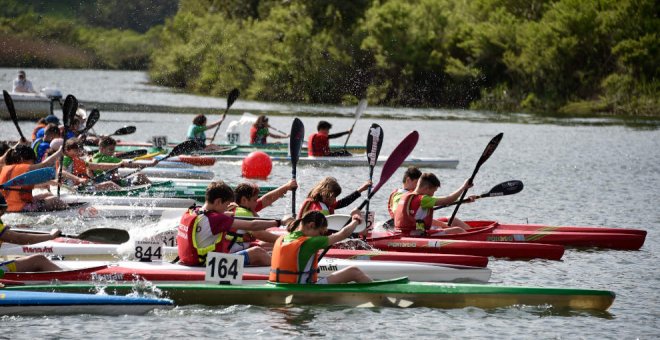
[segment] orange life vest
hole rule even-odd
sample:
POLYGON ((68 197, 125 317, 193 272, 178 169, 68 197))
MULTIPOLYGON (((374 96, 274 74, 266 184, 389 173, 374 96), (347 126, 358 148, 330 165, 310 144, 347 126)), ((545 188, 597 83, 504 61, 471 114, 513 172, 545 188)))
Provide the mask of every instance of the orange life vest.
POLYGON ((302 236, 283 245, 283 241, 286 235, 278 237, 274 245, 271 260, 271 268, 269 276, 269 281, 283 283, 315 283, 318 278, 318 253, 314 254, 313 263, 309 271, 304 271, 304 268, 298 268, 298 261, 300 248, 308 237, 302 236), (299 282, 306 273, 308 278, 306 282, 299 282))
MULTIPOLYGON (((9 187, 16 190, 2 190, 2 193, 7 203, 8 207, 7 212, 19 212, 23 210, 24 206, 28 203, 32 203, 33 199, 32 192, 34 186, 19 186, 15 187, 9 187)), ((29 171, 30 164, 16 164, 4 166, 0 172, 0 184, 4 183, 13 178, 29 171)))
POLYGON ((432 226, 433 218, 433 209, 424 209, 426 213, 422 220, 418 220, 416 216, 421 207, 421 202, 424 195, 407 192, 402 195, 396 208, 394 215, 395 228, 405 234, 409 234, 413 231, 419 231, 424 232, 432 226))
POLYGON ((204 212, 193 206, 183 215, 177 229, 177 239, 178 255, 181 263, 187 265, 196 266, 205 264, 206 256, 209 252, 217 252, 228 253, 233 242, 227 239, 227 232, 222 232, 217 235, 214 244, 200 249, 197 244, 196 237, 199 222, 203 216, 208 217, 210 226, 221 222, 219 219, 221 213, 211 212, 204 212))

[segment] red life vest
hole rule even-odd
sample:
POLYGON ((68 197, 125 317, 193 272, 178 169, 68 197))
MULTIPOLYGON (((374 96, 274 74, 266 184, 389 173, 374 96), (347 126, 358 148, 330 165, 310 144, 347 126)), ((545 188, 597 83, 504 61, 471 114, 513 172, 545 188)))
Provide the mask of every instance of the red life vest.
POLYGON ((205 264, 206 256, 209 252, 217 252, 228 253, 233 243, 226 237, 228 232, 222 232, 218 234, 213 245, 203 248, 199 248, 197 244, 196 237, 198 225, 201 219, 205 216, 209 219, 209 224, 214 225, 223 222, 219 220, 221 213, 213 212, 204 212, 195 207, 188 210, 182 217, 178 227, 177 238, 178 255, 181 263, 187 265, 196 266, 205 264))
POLYGON ((330 152, 330 148, 328 135, 319 133, 318 132, 311 135, 308 140, 308 156, 327 156, 330 152))
POLYGON ((269 133, 268 129, 266 128, 257 128, 253 125, 250 130, 250 144, 264 145, 267 144, 267 137, 269 133))
POLYGON ((315 283, 318 278, 318 253, 314 254, 313 263, 309 271, 303 271, 304 268, 298 268, 298 261, 300 249, 303 244, 309 237, 303 236, 283 245, 283 241, 286 235, 278 237, 274 245, 271 260, 271 268, 269 276, 269 281, 273 282, 288 283, 315 283), (306 282, 300 282, 302 276, 308 274, 308 278, 306 282))
POLYGON ((421 204, 422 198, 426 195, 416 194, 412 192, 407 192, 402 195, 394 213, 395 228, 405 234, 409 234, 414 231, 424 232, 432 226, 433 218, 433 209, 426 209, 426 214, 422 220, 418 220, 416 217, 417 212, 421 209, 421 204))
POLYGON ((322 202, 316 201, 310 198, 306 198, 303 202, 300 210, 298 214, 299 219, 303 217, 306 212, 311 211, 320 211, 326 216, 334 214, 334 206, 329 206, 322 202))

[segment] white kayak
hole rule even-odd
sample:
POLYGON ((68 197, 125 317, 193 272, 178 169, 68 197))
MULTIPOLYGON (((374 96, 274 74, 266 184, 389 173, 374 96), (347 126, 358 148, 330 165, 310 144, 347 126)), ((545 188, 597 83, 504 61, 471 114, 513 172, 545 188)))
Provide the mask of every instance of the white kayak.
MULTIPOLYGON (((366 166, 368 163, 366 155, 358 155, 356 156, 332 157, 300 157, 297 164, 302 165, 327 166, 366 166)), ((455 169, 460 161, 454 159, 450 159, 423 157, 409 157, 403 162, 402 166, 413 166, 431 168, 446 168, 455 169)), ((221 161, 242 161, 246 155, 207 155, 221 161)), ((290 163, 291 159, 287 156, 271 156, 271 161, 278 162, 290 163)), ((380 156, 376 164, 382 165, 387 161, 388 156, 380 156)))
POLYGON ((76 218, 83 219, 108 218, 122 218, 135 219, 151 217, 152 218, 158 218, 166 211, 181 211, 182 214, 185 209, 180 208, 158 207, 147 207, 120 205, 103 205, 97 204, 83 203, 78 205, 70 205, 69 209, 53 211, 33 212, 7 213, 2 217, 5 222, 18 222, 15 224, 24 223, 19 220, 26 217, 36 217, 41 218, 46 216, 56 218, 76 218))
MULTIPOLYGON (((195 167, 194 165, 187 163, 183 162, 167 161, 161 161, 153 167, 158 168, 165 168, 186 169, 191 169, 195 167)), ((137 160, 139 161, 134 161, 134 163, 139 164, 144 164, 146 165, 151 164, 152 160, 137 160)))
MULTIPOLYGON (((319 263, 319 277, 325 277, 336 271, 352 266, 357 266, 374 280, 390 279, 403 276, 407 276, 411 281, 434 282, 468 281, 481 282, 488 282, 491 275, 491 270, 487 268, 479 268, 467 267, 461 268, 432 264, 423 264, 411 262, 377 261, 354 260, 323 258, 319 263)), ((118 261, 109 265, 128 269, 145 270, 182 271, 194 273, 205 273, 205 267, 193 267, 163 262, 118 261)), ((55 261, 61 268, 73 270, 108 265, 108 262, 100 261, 55 261)), ((265 266, 256 267, 249 266, 244 268, 244 273, 269 276, 270 268, 265 266)))
MULTIPOLYGON (((140 172, 150 178, 167 178, 190 179, 200 179, 209 180, 214 178, 215 174, 211 171, 207 170, 179 168, 158 168, 150 167, 142 169, 140 172)), ((122 176, 135 172, 135 169, 123 168, 119 170, 119 174, 122 176)))
POLYGON ((84 203, 101 205, 106 206, 158 207, 181 208, 187 208, 191 206, 195 203, 195 199, 175 198, 140 197, 128 196, 114 196, 92 195, 79 195, 68 194, 60 196, 61 200, 68 204, 78 205, 84 203))

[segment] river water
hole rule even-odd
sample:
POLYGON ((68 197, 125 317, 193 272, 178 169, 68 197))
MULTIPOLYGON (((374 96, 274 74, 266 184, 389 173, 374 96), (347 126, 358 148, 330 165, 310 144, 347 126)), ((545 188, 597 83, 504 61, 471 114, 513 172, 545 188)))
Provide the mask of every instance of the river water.
MULTIPOLYGON (((591 288, 614 290, 618 297, 607 313, 553 311, 542 307, 516 307, 487 310, 472 308, 445 310, 419 309, 312 307, 268 308, 249 306, 208 307, 194 306, 154 312, 144 316, 103 317, 86 315, 27 317, 2 317, 4 327, 12 326, 12 332, 0 337, 21 338, 84 338, 238 337, 280 338, 318 336, 333 338, 582 338, 658 338, 660 331, 657 287, 660 283, 657 233, 660 229, 660 135, 655 122, 594 118, 539 117, 522 114, 498 114, 459 110, 425 110, 370 107, 357 125, 349 144, 365 144, 368 127, 375 121, 383 127, 385 138, 381 155, 387 155, 409 131, 417 130, 421 137, 413 156, 455 158, 461 160, 456 170, 422 169, 437 173, 443 184, 438 194, 448 194, 468 178, 488 141, 500 131, 505 135, 495 153, 481 168, 475 180, 474 193, 485 192, 497 183, 512 179, 523 180, 525 188, 521 193, 507 197, 489 198, 461 207, 459 216, 464 219, 485 219, 509 222, 641 228, 649 231, 645 245, 638 251, 588 250, 567 249, 562 261, 510 261, 491 259, 489 265, 493 271, 492 284, 591 288)), ((225 99, 184 94, 148 84, 144 72, 27 69, 27 74, 37 88, 51 86, 76 95, 81 102, 137 104, 225 109, 225 99)), ((270 112, 272 125, 287 131, 293 115, 300 116, 309 134, 323 116, 334 124, 333 131, 345 131, 353 122, 354 107, 306 106, 249 102, 238 99, 227 121, 239 120, 243 112, 270 112)), ((101 118, 95 130, 100 133, 109 133, 124 125, 136 125, 139 132, 126 140, 146 141, 152 135, 166 135, 171 140, 182 140, 193 116, 169 112, 110 112, 100 104, 101 118)), ((327 175, 337 177, 345 192, 354 190, 369 177, 367 164, 363 167, 298 167, 299 200, 319 180, 327 175)), ((44 219, 36 223, 44 226, 55 225, 70 233, 91 227, 106 226, 134 229, 151 222, 118 221, 66 222, 44 219)), ((401 168, 374 197, 371 204, 378 220, 386 219, 385 201, 390 191, 397 187, 403 172, 401 168)), ((241 181, 239 163, 214 165, 216 178, 234 182, 241 181)), ((271 176, 261 184, 280 185, 291 176, 290 166, 275 163, 271 176)), ((291 211, 291 199, 289 194, 262 214, 277 217, 291 211)), ((0 139, 15 139, 16 133, 12 123, 3 120, 0 124, 0 139)), ((0 69, 0 84, 9 86, 16 69, 0 69)), ((22 130, 31 132, 32 122, 21 122, 22 130)), ((377 182, 380 170, 376 169, 374 178, 377 182)))

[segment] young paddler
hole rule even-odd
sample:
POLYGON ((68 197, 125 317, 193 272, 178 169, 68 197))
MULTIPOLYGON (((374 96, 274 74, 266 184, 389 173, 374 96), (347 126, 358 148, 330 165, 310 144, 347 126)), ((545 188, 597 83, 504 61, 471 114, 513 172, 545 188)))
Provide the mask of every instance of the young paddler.
POLYGON ((387 205, 388 212, 391 218, 394 218, 394 212, 397 206, 402 195, 408 192, 412 192, 416 188, 418 181, 422 174, 422 173, 418 168, 414 166, 408 167, 403 176, 403 187, 394 190, 390 195, 388 199, 388 207, 387 205))
MULTIPOLYGON (((191 207, 182 217, 178 227, 177 238, 179 259, 182 264, 193 266, 204 266, 206 259, 206 255, 210 252, 230 253, 231 248, 237 237, 236 230, 251 231, 257 231, 280 226, 280 221, 274 220, 269 221, 259 220, 252 221, 240 220, 226 214, 229 207, 234 201, 234 192, 224 181, 213 182, 207 187, 205 195, 205 204, 201 207, 191 207)), ((262 248, 250 248, 236 253, 244 256, 244 265, 269 265, 270 257, 262 248)))
MULTIPOLYGON (((93 155, 90 163, 100 164, 103 163, 110 163, 120 167, 131 168, 143 168, 157 164, 155 160, 149 164, 139 164, 123 160, 114 156, 117 142, 113 138, 109 137, 103 137, 99 143, 99 151, 93 155)), ((108 181, 112 181, 121 186, 138 185, 151 183, 145 174, 139 173, 125 180, 117 178, 116 170, 101 177, 95 177, 94 179, 95 183, 100 183, 108 181)), ((103 174, 103 170, 95 170, 93 175, 98 176, 103 174)))
POLYGON ((271 269, 268 281, 283 283, 314 284, 330 284, 352 282, 364 283, 372 281, 370 277, 363 273, 358 267, 352 266, 335 272, 324 278, 318 279, 318 257, 319 251, 336 243, 350 236, 362 220, 360 211, 356 209, 351 212, 351 222, 336 233, 327 236, 327 221, 324 214, 319 211, 309 211, 301 218, 291 222, 289 229, 293 231, 289 234, 280 236, 276 241, 273 249, 271 269))
MULTIPOLYGON (((63 183, 69 186, 77 186, 90 183, 92 171, 106 171, 111 170, 117 167, 117 163, 90 163, 85 160, 85 151, 82 144, 78 138, 67 139, 64 149, 64 156, 62 164, 64 168, 62 172, 63 179, 63 183)), ((105 181, 92 184, 96 190, 118 190, 122 188, 119 185, 111 181, 105 181)))
POLYGON ((326 177, 321 181, 309 192, 307 197, 303 202, 299 212, 297 216, 303 216, 309 211, 319 211, 326 215, 334 214, 334 210, 346 207, 360 197, 361 193, 368 189, 372 182, 369 180, 356 190, 347 196, 339 200, 336 198, 341 194, 342 188, 334 177, 326 177))

